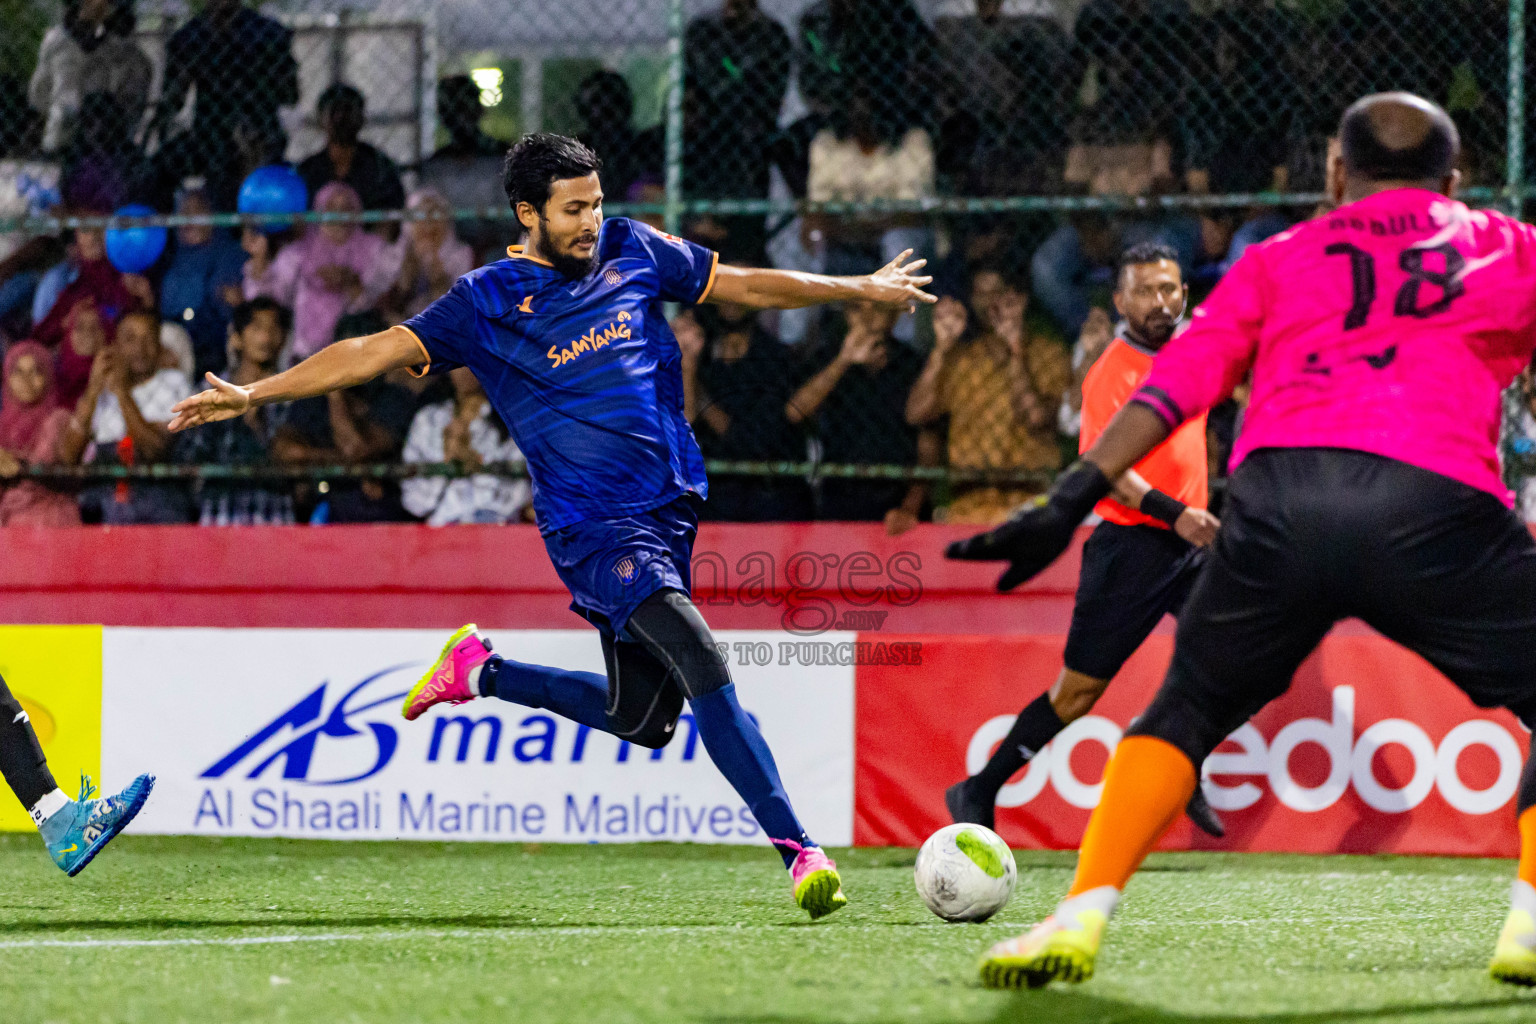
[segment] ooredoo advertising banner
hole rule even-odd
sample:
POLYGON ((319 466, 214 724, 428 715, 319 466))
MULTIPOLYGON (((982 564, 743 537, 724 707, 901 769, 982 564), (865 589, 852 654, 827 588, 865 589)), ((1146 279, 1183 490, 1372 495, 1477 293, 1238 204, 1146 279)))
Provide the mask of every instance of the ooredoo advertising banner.
MULTIPOLYGON (((111 780, 150 770, 159 776, 156 792, 134 825, 136 831, 178 834, 251 835, 353 839, 766 843, 750 812, 708 759, 689 714, 680 719, 673 742, 661 750, 638 748, 546 712, 491 699, 438 707, 413 723, 401 719, 401 700, 441 648, 441 631, 335 630, 110 629, 103 636, 102 766, 111 780)), ((744 708, 759 721, 805 826, 825 844, 852 842, 853 665, 811 664, 777 648, 782 634, 719 633, 744 708)), ((497 651, 515 660, 603 673, 602 654, 594 631, 495 632, 497 651)), ((852 646, 851 634, 822 638, 852 646)))
MULTIPOLYGON (((1203 789, 1228 826, 1225 840, 1211 840, 1181 817, 1162 848, 1337 852, 1382 852, 1513 856, 1519 850, 1512 805, 1530 736, 1510 713, 1480 709, 1421 659, 1374 635, 1331 636, 1299 670, 1289 691, 1228 738, 1204 765, 1203 789)), ((906 637, 921 645, 923 671, 915 673, 878 665, 861 666, 857 682, 857 750, 855 842, 861 845, 916 845, 947 821, 943 789, 983 766, 1023 705, 1046 689, 1060 670, 1064 637, 906 637)), ((1075 848, 1101 791, 1103 767, 1129 722, 1149 701, 1166 671, 1173 639, 1154 635, 1121 671, 1092 713, 1071 724, 1000 792, 997 831, 1014 847, 1075 848)))

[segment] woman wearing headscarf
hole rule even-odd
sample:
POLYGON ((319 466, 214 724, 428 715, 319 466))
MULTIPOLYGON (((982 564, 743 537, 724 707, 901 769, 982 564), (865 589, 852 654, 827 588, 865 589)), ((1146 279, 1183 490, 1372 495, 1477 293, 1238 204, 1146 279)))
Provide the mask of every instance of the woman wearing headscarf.
POLYGON ((64 338, 53 358, 55 373, 53 377, 58 404, 70 409, 86 390, 93 364, 98 353, 110 343, 111 332, 109 326, 91 299, 84 298, 75 303, 65 318, 64 338))
POLYGON ((436 188, 424 187, 411 193, 407 201, 407 210, 437 215, 435 219, 407 221, 397 246, 400 269, 385 304, 394 323, 409 319, 446 293, 456 279, 473 269, 474 261, 472 249, 456 236, 453 221, 447 218, 453 208, 436 188))
MULTIPOLYGON (((382 237, 363 231, 358 223, 329 223, 311 225, 302 237, 271 257, 269 239, 259 231, 247 228, 242 243, 251 257, 244 270, 244 295, 248 300, 265 295, 294 310, 294 356, 304 359, 332 343, 337 321, 345 314, 372 309, 395 280, 399 270, 399 255, 382 237)), ((335 180, 317 191, 313 208, 328 213, 360 213, 364 207, 357 193, 347 184, 335 180)))
MULTIPOLYGON (((29 339, 11 346, 3 362, 3 396, 0 400, 0 478, 12 480, 26 467, 57 464, 58 441, 70 414, 57 403, 52 357, 44 347, 29 339)), ((30 479, 4 485, 0 490, 0 526, 78 526, 81 521, 75 498, 30 479)))
MULTIPOLYGON (((112 328, 125 312, 142 305, 153 307, 153 292, 148 280, 141 275, 124 275, 112 265, 106 254, 104 230, 77 229, 65 261, 50 270, 39 284, 33 310, 34 328, 30 337, 47 347, 56 348, 65 335, 72 312, 82 300, 89 300, 108 328, 112 328)), ((100 214, 102 210, 79 210, 80 215, 100 214)))

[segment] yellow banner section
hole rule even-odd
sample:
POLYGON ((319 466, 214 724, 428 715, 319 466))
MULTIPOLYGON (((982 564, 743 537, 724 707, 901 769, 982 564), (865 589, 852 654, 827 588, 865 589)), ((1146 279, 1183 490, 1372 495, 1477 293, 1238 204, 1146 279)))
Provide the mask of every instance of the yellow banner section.
MULTIPOLYGON (((0 674, 29 716, 58 784, 73 798, 82 772, 99 780, 101 753, 102 679, 102 626, 0 626, 0 674)), ((32 830, 30 817, 9 789, 0 785, 0 831, 32 830)))

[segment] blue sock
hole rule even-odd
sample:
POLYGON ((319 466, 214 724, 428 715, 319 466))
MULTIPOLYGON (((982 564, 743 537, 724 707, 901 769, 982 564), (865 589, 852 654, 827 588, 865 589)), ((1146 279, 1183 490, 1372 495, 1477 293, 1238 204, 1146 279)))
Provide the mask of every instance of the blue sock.
POLYGON ((605 732, 608 728, 607 705, 608 685, 606 675, 519 663, 493 654, 482 668, 479 684, 481 694, 525 706, 550 710, 566 718, 605 732))
POLYGON ((734 683, 689 701, 699 734, 713 762, 747 804, 789 868, 800 847, 816 846, 807 836, 791 808, 772 755, 761 733, 737 700, 734 683))

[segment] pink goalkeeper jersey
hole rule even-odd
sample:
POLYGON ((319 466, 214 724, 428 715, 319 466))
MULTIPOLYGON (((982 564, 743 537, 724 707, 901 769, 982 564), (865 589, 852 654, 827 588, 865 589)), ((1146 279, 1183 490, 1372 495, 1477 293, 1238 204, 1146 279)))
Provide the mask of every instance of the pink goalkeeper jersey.
POLYGON ((1226 398, 1252 370, 1251 400, 1233 454, 1234 467, 1251 451, 1271 447, 1336 447, 1378 454, 1438 473, 1511 501, 1496 461, 1501 391, 1532 358, 1536 320, 1536 230, 1497 212, 1476 211, 1432 191, 1401 189, 1375 194, 1250 247, 1194 315, 1191 328, 1165 346, 1137 398, 1175 426, 1226 398))

